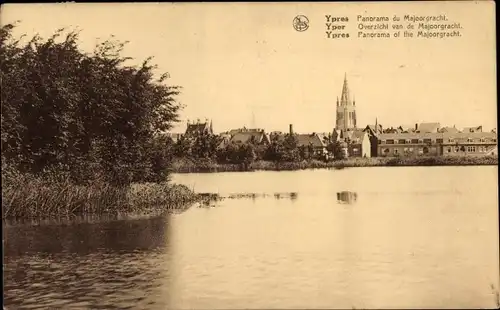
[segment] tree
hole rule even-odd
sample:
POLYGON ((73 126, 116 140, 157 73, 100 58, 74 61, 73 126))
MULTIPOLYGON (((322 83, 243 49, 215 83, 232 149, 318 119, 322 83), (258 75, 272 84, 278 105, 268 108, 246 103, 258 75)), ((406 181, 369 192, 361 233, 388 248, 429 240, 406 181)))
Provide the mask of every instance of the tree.
POLYGON ((264 159, 272 161, 283 162, 290 162, 299 161, 301 158, 300 154, 300 150, 298 146, 298 141, 296 136, 288 134, 283 137, 275 136, 271 137, 271 142, 268 146, 264 156, 264 159))
POLYGON ((177 141, 174 146, 174 155, 177 157, 186 157, 190 158, 192 155, 192 142, 183 135, 177 140, 177 141))
POLYGON ((217 155, 219 162, 224 163, 240 164, 244 164, 248 165, 256 160, 257 156, 254 144, 247 144, 229 143, 226 147, 220 150, 217 155))
POLYGON ((159 155, 157 134, 171 128, 178 119, 178 112, 181 107, 176 100, 181 87, 166 85, 167 73, 155 78, 156 66, 151 64, 151 58, 146 59, 140 66, 125 66, 131 58, 119 56, 126 43, 107 40, 96 46, 93 53, 87 54, 78 49, 78 33, 60 29, 46 41, 36 35, 24 45, 12 37, 14 23, 0 27, 0 53, 2 90, 1 94, 2 106, 2 158, 25 172, 40 173, 47 169, 54 169, 60 172, 68 172, 76 182, 85 181, 96 174, 83 175, 83 171, 95 171, 111 182, 126 183, 140 180, 153 173, 163 174, 170 162, 158 159, 159 155))
POLYGON ((291 134, 287 134, 285 137, 283 144, 284 150, 284 152, 282 156, 282 160, 286 162, 293 162, 298 161, 300 160, 300 156, 298 148, 298 143, 297 138, 295 135, 291 134))
POLYGON ((268 146, 266 150, 264 155, 264 159, 272 161, 281 161, 284 153, 285 152, 284 148, 283 141, 281 141, 279 136, 274 136, 271 138, 271 142, 268 146))
POLYGON ((199 134, 194 138, 193 147, 192 153, 195 158, 200 159, 215 159, 217 155, 217 147, 221 141, 219 137, 215 135, 208 133, 204 132, 199 134))
POLYGON ((241 156, 243 160, 243 163, 248 166, 250 164, 255 161, 257 157, 255 149, 255 146, 252 144, 245 144, 240 147, 241 156))
POLYGON ((333 141, 329 143, 327 147, 327 151, 333 154, 335 159, 344 159, 345 157, 345 151, 341 141, 335 140, 331 140, 333 141))

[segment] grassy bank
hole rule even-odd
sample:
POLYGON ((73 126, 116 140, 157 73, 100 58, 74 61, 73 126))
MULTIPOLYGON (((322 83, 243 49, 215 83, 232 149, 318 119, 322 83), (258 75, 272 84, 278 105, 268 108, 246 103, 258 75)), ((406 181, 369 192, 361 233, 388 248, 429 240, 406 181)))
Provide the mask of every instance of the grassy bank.
POLYGON ((480 165, 498 165, 498 156, 485 156, 437 157, 418 156, 420 157, 402 157, 352 158, 341 160, 327 162, 316 160, 312 160, 296 162, 282 162, 256 161, 247 165, 243 164, 221 164, 206 160, 197 161, 186 159, 176 159, 172 168, 173 172, 182 173, 205 172, 255 171, 262 170, 280 171, 293 170, 331 168, 364 167, 389 166, 457 166, 480 165))
POLYGON ((70 215, 115 214, 129 213, 134 214, 149 214, 172 210, 183 210, 202 198, 184 185, 173 185, 169 183, 155 184, 138 184, 127 186, 115 186, 97 180, 87 185, 76 185, 66 180, 52 177, 36 177, 28 174, 6 173, 2 172, 2 219, 25 218, 51 218, 70 215))

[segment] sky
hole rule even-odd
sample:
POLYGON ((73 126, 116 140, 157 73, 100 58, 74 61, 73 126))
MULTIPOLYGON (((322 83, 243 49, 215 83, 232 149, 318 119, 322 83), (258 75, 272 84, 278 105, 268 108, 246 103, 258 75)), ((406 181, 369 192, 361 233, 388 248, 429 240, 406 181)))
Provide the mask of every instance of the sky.
POLYGON ((439 122, 443 125, 460 127, 482 125, 487 129, 496 128, 496 101, 495 9, 493 2, 477 2, 375 3, 220 3, 132 4, 12 4, 1 6, 1 23, 21 21, 14 34, 50 36, 59 28, 80 29, 81 49, 90 51, 98 40, 114 35, 117 40, 130 41, 124 51, 124 56, 131 56, 138 64, 151 55, 161 71, 171 74, 167 82, 184 87, 178 100, 185 106, 180 115, 182 121, 171 131, 184 132, 187 121, 211 119, 216 133, 244 126, 264 128, 269 131, 286 131, 291 123, 297 132, 330 132, 335 124, 336 97, 340 97, 345 73, 356 101, 358 126, 375 123, 375 119, 386 127, 427 122, 439 122), (449 20, 462 23, 462 37, 438 39, 357 39, 357 15, 376 16, 395 14, 435 15, 446 14, 449 20), (349 39, 327 39, 325 23, 327 14, 348 17, 349 39), (292 19, 299 14, 308 16, 310 28, 300 33, 293 28, 292 19))

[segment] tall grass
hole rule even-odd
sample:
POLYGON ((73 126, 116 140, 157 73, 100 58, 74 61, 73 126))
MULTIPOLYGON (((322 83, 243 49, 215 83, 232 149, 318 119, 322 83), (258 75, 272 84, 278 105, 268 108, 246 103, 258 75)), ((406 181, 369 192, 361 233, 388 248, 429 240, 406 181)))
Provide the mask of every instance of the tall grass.
POLYGON ((296 162, 274 162, 261 160, 253 162, 248 165, 240 164, 222 164, 210 161, 196 161, 181 159, 176 160, 173 166, 173 171, 179 173, 202 172, 220 172, 243 171, 270 170, 276 171, 329 168, 362 167, 389 166, 456 166, 479 165, 498 165, 498 156, 458 156, 454 157, 436 156, 417 156, 415 157, 385 157, 363 158, 351 158, 340 160, 327 162, 318 160, 307 160, 296 162))
POLYGON ((237 171, 245 171, 245 164, 220 164, 212 160, 194 160, 186 158, 177 158, 173 161, 171 169, 173 172, 182 173, 207 172, 237 171))
POLYGON ((73 215, 135 213, 148 213, 169 210, 177 210, 185 208, 199 198, 186 186, 165 183, 157 184, 144 184, 120 186, 112 185, 98 179, 88 184, 76 185, 67 178, 56 175, 35 176, 30 174, 23 174, 10 170, 2 170, 2 218, 46 218, 73 215))

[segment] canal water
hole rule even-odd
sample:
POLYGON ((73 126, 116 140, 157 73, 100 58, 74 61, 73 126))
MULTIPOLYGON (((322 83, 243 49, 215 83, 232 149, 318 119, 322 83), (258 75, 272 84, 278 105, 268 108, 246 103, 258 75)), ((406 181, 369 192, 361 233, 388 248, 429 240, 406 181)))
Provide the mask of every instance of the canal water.
POLYGON ((228 198, 211 207, 193 207, 182 213, 150 218, 93 218, 41 223, 4 223, 4 305, 13 309, 59 308, 70 309, 167 309, 386 308, 491 308, 497 305, 499 281, 499 262, 497 166, 477 167, 385 167, 270 172, 183 174, 174 175, 173 180, 201 192, 212 192, 228 198))

